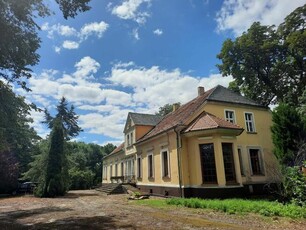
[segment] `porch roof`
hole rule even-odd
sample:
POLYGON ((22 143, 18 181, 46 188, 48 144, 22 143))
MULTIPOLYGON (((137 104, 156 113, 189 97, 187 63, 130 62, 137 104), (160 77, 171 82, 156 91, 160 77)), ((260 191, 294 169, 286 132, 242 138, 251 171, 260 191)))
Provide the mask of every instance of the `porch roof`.
POLYGON ((241 133, 244 129, 237 125, 220 118, 212 114, 205 112, 204 112, 192 122, 189 125, 183 132, 185 133, 189 132, 196 131, 204 130, 221 128, 222 129, 228 129, 241 130, 241 133))

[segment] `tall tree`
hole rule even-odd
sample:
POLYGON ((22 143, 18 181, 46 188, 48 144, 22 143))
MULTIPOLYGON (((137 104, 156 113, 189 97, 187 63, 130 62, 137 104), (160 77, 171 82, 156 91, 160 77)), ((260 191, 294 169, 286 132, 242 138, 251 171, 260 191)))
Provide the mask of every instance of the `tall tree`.
POLYGON ((301 147, 306 139, 306 133, 305 124, 302 119, 302 118, 298 113, 295 107, 282 103, 273 111, 272 115, 273 125, 271 129, 272 133, 272 137, 274 146, 274 152, 280 163, 285 166, 294 166, 298 164, 299 157, 298 155, 301 147))
POLYGON ((31 109, 31 105, 26 103, 24 97, 18 96, 13 92, 11 87, 7 85, 0 81, 0 141, 0 149, 8 151, 12 153, 19 163, 19 169, 21 173, 27 170, 27 166, 31 159, 31 149, 35 143, 40 139, 34 129, 29 125, 33 122, 30 116, 31 109))
POLYGON ((305 68, 306 44, 306 33, 305 29, 306 5, 298 8, 284 19, 286 20, 277 28, 273 26, 262 26, 259 22, 255 22, 247 31, 233 41, 229 39, 224 42, 221 51, 217 56, 222 62, 218 67, 223 76, 233 75, 235 83, 246 96, 266 106, 271 103, 286 102, 289 98, 292 103, 297 104, 298 98, 302 93, 306 84, 305 68))
POLYGON ((65 177, 69 177, 65 172, 65 166, 66 156, 64 152, 64 131, 62 126, 62 122, 60 118, 54 120, 54 124, 51 135, 50 146, 49 152, 47 157, 46 166, 46 170, 44 178, 44 183, 41 185, 43 189, 41 196, 44 197, 52 197, 62 195, 64 195, 68 188, 68 185, 65 184, 65 177))
MULTIPOLYGON (((0 29, 1 33, 0 40, 0 76, 9 82, 15 82, 25 89, 29 90, 26 85, 25 79, 30 78, 32 70, 28 67, 38 64, 40 56, 37 51, 40 46, 41 40, 38 36, 38 32, 40 28, 34 20, 38 17, 46 17, 51 13, 45 2, 42 0, 0 0, 0 29)), ((88 4, 91 0, 56 0, 63 14, 64 18, 73 17, 79 12, 90 10, 88 4)))
POLYGON ((52 129, 56 120, 57 119, 61 119, 64 132, 64 135, 66 140, 70 140, 72 138, 77 136, 82 130, 78 125, 78 124, 77 120, 79 116, 77 116, 74 110, 74 106, 72 104, 69 109, 68 107, 68 103, 64 97, 62 97, 58 105, 57 106, 57 115, 54 117, 51 116, 49 112, 45 109, 45 121, 42 123, 46 123, 50 129, 52 129))

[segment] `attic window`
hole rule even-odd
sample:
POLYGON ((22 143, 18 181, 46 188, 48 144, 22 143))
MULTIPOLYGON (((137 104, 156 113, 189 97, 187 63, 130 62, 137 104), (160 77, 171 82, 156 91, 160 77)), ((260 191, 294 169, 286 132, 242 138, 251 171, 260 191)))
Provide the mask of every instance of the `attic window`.
POLYGON ((233 110, 225 110, 225 117, 226 121, 230 122, 235 124, 236 123, 235 118, 235 111, 233 110))

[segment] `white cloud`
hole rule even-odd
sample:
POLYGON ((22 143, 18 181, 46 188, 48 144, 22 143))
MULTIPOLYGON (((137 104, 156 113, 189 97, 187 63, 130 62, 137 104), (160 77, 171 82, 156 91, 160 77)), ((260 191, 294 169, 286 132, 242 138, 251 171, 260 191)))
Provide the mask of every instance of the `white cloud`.
POLYGON ((138 28, 134 29, 133 29, 132 33, 133 37, 137 40, 141 40, 140 39, 138 31, 138 28))
POLYGON ((220 73, 205 78, 191 76, 183 73, 178 69, 167 71, 169 70, 161 70, 159 67, 155 66, 148 68, 132 66, 126 67, 119 67, 115 65, 112 70, 111 74, 108 79, 110 81, 114 84, 133 89, 132 97, 133 99, 133 103, 140 106, 140 108, 134 107, 135 110, 140 110, 144 112, 143 107, 149 112, 155 112, 160 107, 167 103, 179 102, 184 103, 196 96, 197 86, 201 85, 208 89, 209 89, 219 84, 227 86, 232 79, 231 77, 223 78, 220 73))
POLYGON ((296 8, 305 4, 305 0, 272 0, 268 1, 260 0, 262 1, 254 0, 224 0, 222 7, 217 14, 216 18, 218 31, 232 30, 235 35, 240 35, 250 27, 253 22, 258 21, 265 25, 278 25, 283 22, 284 18, 296 8))
POLYGON ((153 31, 154 34, 159 36, 163 34, 163 31, 161 29, 157 29, 153 31))
POLYGON ((54 47, 55 52, 59 54, 61 50, 61 47, 57 46, 54 47))
POLYGON ((67 37, 72 36, 77 36, 78 34, 77 30, 72 27, 65 25, 57 24, 50 26, 49 23, 44 23, 41 27, 42 30, 48 32, 48 37, 51 39, 53 39, 55 33, 59 35, 67 37))
POLYGON ((66 39, 63 43, 62 47, 66 49, 78 49, 79 47, 79 43, 74 41, 67 40, 66 39))
POLYGON ((80 36, 82 39, 86 39, 91 35, 95 35, 99 38, 101 38, 104 32, 108 29, 109 25, 103 21, 99 22, 101 23, 95 22, 87 24, 86 24, 81 28, 80 32, 80 36))
POLYGON ((78 49, 81 43, 88 39, 89 36, 96 36, 99 38, 101 38, 105 32, 109 27, 109 26, 110 25, 103 21, 99 21, 101 22, 94 22, 86 24, 78 31, 74 28, 69 26, 58 24, 60 23, 50 26, 49 23, 44 23, 41 27, 42 31, 47 31, 48 34, 47 37, 54 40, 56 34, 58 36, 69 37, 73 37, 79 41, 65 40, 61 46, 55 46, 54 49, 56 53, 60 53, 61 49, 61 48, 68 49, 78 49))
POLYGON ((77 71, 73 74, 78 78, 85 78, 92 74, 97 72, 100 67, 100 64, 95 60, 88 56, 84 56, 80 61, 75 64, 75 66, 77 69, 77 71))
MULTIPOLYGON (((134 62, 130 62, 124 63, 120 62, 113 65, 111 72, 107 78, 108 84, 103 85, 95 81, 94 75, 98 72, 100 65, 97 61, 87 55, 75 64, 75 71, 71 73, 61 73, 55 70, 46 70, 42 73, 29 79, 29 87, 33 90, 26 95, 30 101, 34 101, 40 105, 49 108, 53 108, 57 101, 64 95, 69 102, 75 105, 79 115, 80 126, 88 133, 103 135, 108 137, 115 141, 122 140, 122 133, 128 112, 155 113, 163 104, 178 102, 185 103, 193 98, 197 96, 197 86, 202 85, 207 90, 219 84, 226 86, 233 79, 228 77, 224 78, 219 74, 215 74, 208 77, 203 77, 193 76, 178 69, 170 70, 166 70, 156 66, 148 68, 136 66, 134 62)), ((41 135, 45 135, 50 131, 45 131, 44 127, 38 122, 41 121, 41 114, 34 114, 35 127, 41 135)))
POLYGON ((139 11, 140 6, 144 3, 150 4, 151 0, 124 0, 121 5, 114 6, 111 13, 122 19, 127 20, 133 20, 140 24, 144 24, 146 21, 146 19, 151 15, 147 12, 143 11, 139 11))

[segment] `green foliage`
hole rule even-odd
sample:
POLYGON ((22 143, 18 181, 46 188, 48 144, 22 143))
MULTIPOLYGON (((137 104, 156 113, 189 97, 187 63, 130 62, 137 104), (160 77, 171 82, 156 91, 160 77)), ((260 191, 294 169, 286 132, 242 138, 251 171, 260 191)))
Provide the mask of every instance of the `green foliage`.
POLYGON ((155 115, 158 115, 163 117, 164 116, 165 116, 173 111, 173 105, 176 104, 179 106, 180 106, 180 105, 179 101, 178 103, 170 104, 165 104, 164 106, 160 107, 158 112, 155 113, 155 115))
POLYGON ((15 190, 17 189, 18 183, 19 169, 17 160, 13 153, 9 151, 5 150, 0 150, 0 194, 11 193, 15 190))
POLYGON ((21 173, 27 170, 27 164, 31 161, 31 157, 30 153, 33 146, 39 139, 39 138, 34 129, 28 125, 33 121, 29 117, 31 109, 31 105, 28 105, 25 101, 24 97, 18 96, 13 92, 11 87, 4 84, 0 80, 0 112, 1 116, 0 123, 0 150, 8 150, 14 153, 19 163, 19 168, 21 173))
POLYGON ((209 199, 205 199, 191 198, 189 199, 177 198, 166 199, 166 204, 171 205, 182 206, 192 208, 210 209, 228 213, 233 214, 237 213, 240 214, 253 213, 258 214, 265 216, 275 216, 295 218, 306 218, 306 209, 302 207, 292 204, 288 204, 284 205, 283 203, 260 200, 254 200, 232 199, 219 200, 217 199, 213 200, 209 199))
POLYGON ((40 194, 38 193, 36 194, 42 197, 53 197, 57 196, 64 195, 68 188, 68 185, 65 184, 65 177, 68 177, 65 172, 65 165, 66 157, 64 151, 64 134, 60 119, 56 119, 51 135, 50 146, 46 161, 46 166, 44 174, 40 182, 38 191, 42 193, 40 194))
POLYGON ((283 199, 289 200, 291 203, 302 206, 306 207, 306 176, 300 171, 299 167, 288 167, 284 169, 283 192, 283 199))
POLYGON ((61 119, 64 132, 64 135, 66 140, 70 140, 72 137, 76 137, 82 130, 78 125, 78 117, 74 111, 74 107, 72 104, 68 110, 68 103, 64 97, 62 97, 58 105, 57 106, 57 115, 54 117, 51 116, 49 112, 45 109, 45 121, 42 123, 46 123, 50 129, 52 129, 54 125, 55 120, 57 119, 61 119))
POLYGON ((286 17, 285 21, 277 28, 273 26, 264 26, 257 22, 253 23, 249 29, 233 41, 229 39, 224 42, 221 51, 217 56, 223 62, 218 67, 223 76, 227 76, 232 75, 236 84, 243 94, 263 105, 267 106, 271 103, 277 103, 288 100, 297 106, 299 96, 301 96, 306 84, 305 68, 306 44, 306 32, 305 27, 306 5, 296 9, 296 10, 286 17))
MULTIPOLYGON (((2 77, 9 82, 15 82, 25 89, 29 90, 26 86, 24 79, 27 79, 31 77, 31 70, 28 66, 33 66, 38 63, 40 57, 37 51, 39 49, 41 40, 38 36, 38 32, 40 28, 34 20, 38 17, 45 17, 50 15, 50 11, 46 4, 43 0, 18 0, 20 1, 12 0, 2 0, 0 3, 0 29, 1 33, 0 40, 0 77, 2 77)), ((66 19, 69 17, 73 17, 79 12, 89 10, 88 2, 91 0, 56 0, 66 19)))
POLYGON ((81 142, 68 142, 68 148, 70 163, 69 175, 70 175, 71 188, 76 189, 82 189, 91 187, 101 183, 102 179, 102 159, 117 147, 112 144, 107 144, 101 147, 101 146, 92 143, 88 144, 81 142), (79 175, 83 178, 78 178, 74 175, 79 175))
POLYGON ((274 147, 274 152, 277 157, 282 165, 288 166, 292 166, 297 165, 298 155, 299 150, 301 145, 306 139, 306 132, 305 125, 301 117, 298 113, 295 107, 289 106, 291 105, 281 103, 272 113, 273 126, 271 128, 274 147))
POLYGON ((91 170, 87 169, 79 170, 77 168, 73 168, 69 170, 70 184, 70 189, 87 189, 91 188, 94 184, 93 182, 94 178, 94 174, 91 170))

